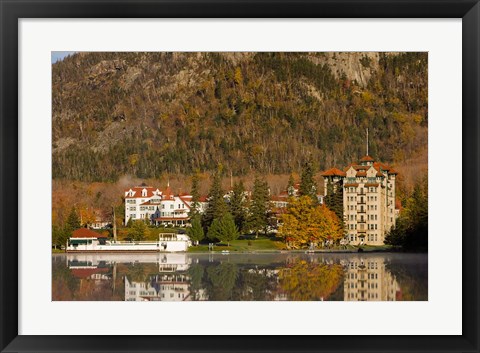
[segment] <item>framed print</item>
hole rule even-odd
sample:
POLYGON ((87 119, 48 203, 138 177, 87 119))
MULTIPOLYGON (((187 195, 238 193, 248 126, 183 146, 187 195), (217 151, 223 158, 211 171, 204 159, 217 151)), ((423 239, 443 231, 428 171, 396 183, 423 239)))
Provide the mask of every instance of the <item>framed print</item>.
POLYGON ((348 351, 447 351, 478 352, 478 190, 479 2, 408 1, 356 2, 230 1, 131 2, 39 2, 2 1, 1 223, 1 352, 52 351, 348 351))

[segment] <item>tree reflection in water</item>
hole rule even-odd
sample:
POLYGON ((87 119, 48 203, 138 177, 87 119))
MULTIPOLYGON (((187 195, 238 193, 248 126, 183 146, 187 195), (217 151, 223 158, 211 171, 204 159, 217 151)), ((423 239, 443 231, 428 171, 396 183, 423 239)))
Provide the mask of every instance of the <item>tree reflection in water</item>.
POLYGON ((342 283, 344 273, 343 268, 340 264, 330 264, 311 262, 297 259, 287 267, 280 269, 278 274, 280 287, 285 293, 289 300, 298 301, 306 301, 325 300, 329 298, 331 294, 335 292, 342 283))
POLYGON ((98 255, 87 255, 83 256, 57 255, 52 257, 52 300, 57 301, 103 300, 154 301, 274 301, 282 300, 301 301, 337 300, 354 301, 374 300, 378 301, 419 300, 428 300, 428 267, 426 254, 310 254, 291 254, 201 255, 178 254, 168 257, 147 256, 137 263, 134 256, 121 257, 98 255))

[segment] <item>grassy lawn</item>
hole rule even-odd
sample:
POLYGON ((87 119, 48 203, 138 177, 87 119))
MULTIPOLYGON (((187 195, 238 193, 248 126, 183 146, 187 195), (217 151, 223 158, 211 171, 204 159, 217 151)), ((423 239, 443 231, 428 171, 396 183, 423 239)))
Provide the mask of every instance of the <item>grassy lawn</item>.
MULTIPOLYGON (((274 251, 282 250, 286 250, 285 245, 283 242, 273 239, 267 238, 249 239, 244 239, 236 240, 231 242, 229 247, 224 243, 216 243, 213 252, 220 252, 227 250, 230 252, 274 251)), ((392 249, 392 247, 388 245, 377 246, 363 245, 361 247, 364 252, 388 251, 392 249)), ((314 250, 318 251, 329 251, 333 252, 340 251, 357 252, 359 247, 349 245, 346 247, 333 247, 329 249, 322 249, 320 248, 314 250)), ((196 253, 197 252, 209 252, 208 244, 202 244, 198 246, 193 246, 188 249, 188 252, 196 253)), ((298 249, 295 251, 302 252, 308 250, 306 249, 298 249)))
POLYGON ((365 251, 369 252, 374 251, 387 251, 392 250, 392 246, 390 245, 382 245, 376 246, 368 245, 364 245, 360 247, 365 251))
MULTIPOLYGON (((220 252, 226 250, 233 252, 265 251, 274 250, 281 250, 285 249, 283 242, 273 240, 266 238, 261 238, 257 239, 253 239, 249 240, 244 239, 232 241, 228 247, 226 243, 216 243, 214 247, 214 252, 220 252)), ((208 245, 202 244, 198 246, 193 246, 189 248, 188 252, 208 252, 208 245)))

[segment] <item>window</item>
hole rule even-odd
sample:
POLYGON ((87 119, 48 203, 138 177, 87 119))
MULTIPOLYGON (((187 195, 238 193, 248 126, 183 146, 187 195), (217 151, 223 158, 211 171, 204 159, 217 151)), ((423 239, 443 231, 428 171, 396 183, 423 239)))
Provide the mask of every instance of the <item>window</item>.
POLYGON ((170 206, 170 209, 174 209, 174 205, 172 203, 170 206))
POLYGON ((162 204, 162 209, 165 209, 165 204, 162 204))

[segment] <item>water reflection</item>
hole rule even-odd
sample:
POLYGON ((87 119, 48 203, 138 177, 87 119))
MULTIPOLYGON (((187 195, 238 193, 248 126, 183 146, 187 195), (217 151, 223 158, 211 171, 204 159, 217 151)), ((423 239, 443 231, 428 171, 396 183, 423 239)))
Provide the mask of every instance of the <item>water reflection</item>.
POLYGON ((52 300, 155 301, 285 301, 377 301, 428 300, 428 278, 427 255, 421 254, 234 254, 227 255, 215 254, 196 255, 186 254, 147 254, 143 255, 97 254, 52 255, 53 276, 52 287, 52 300))

